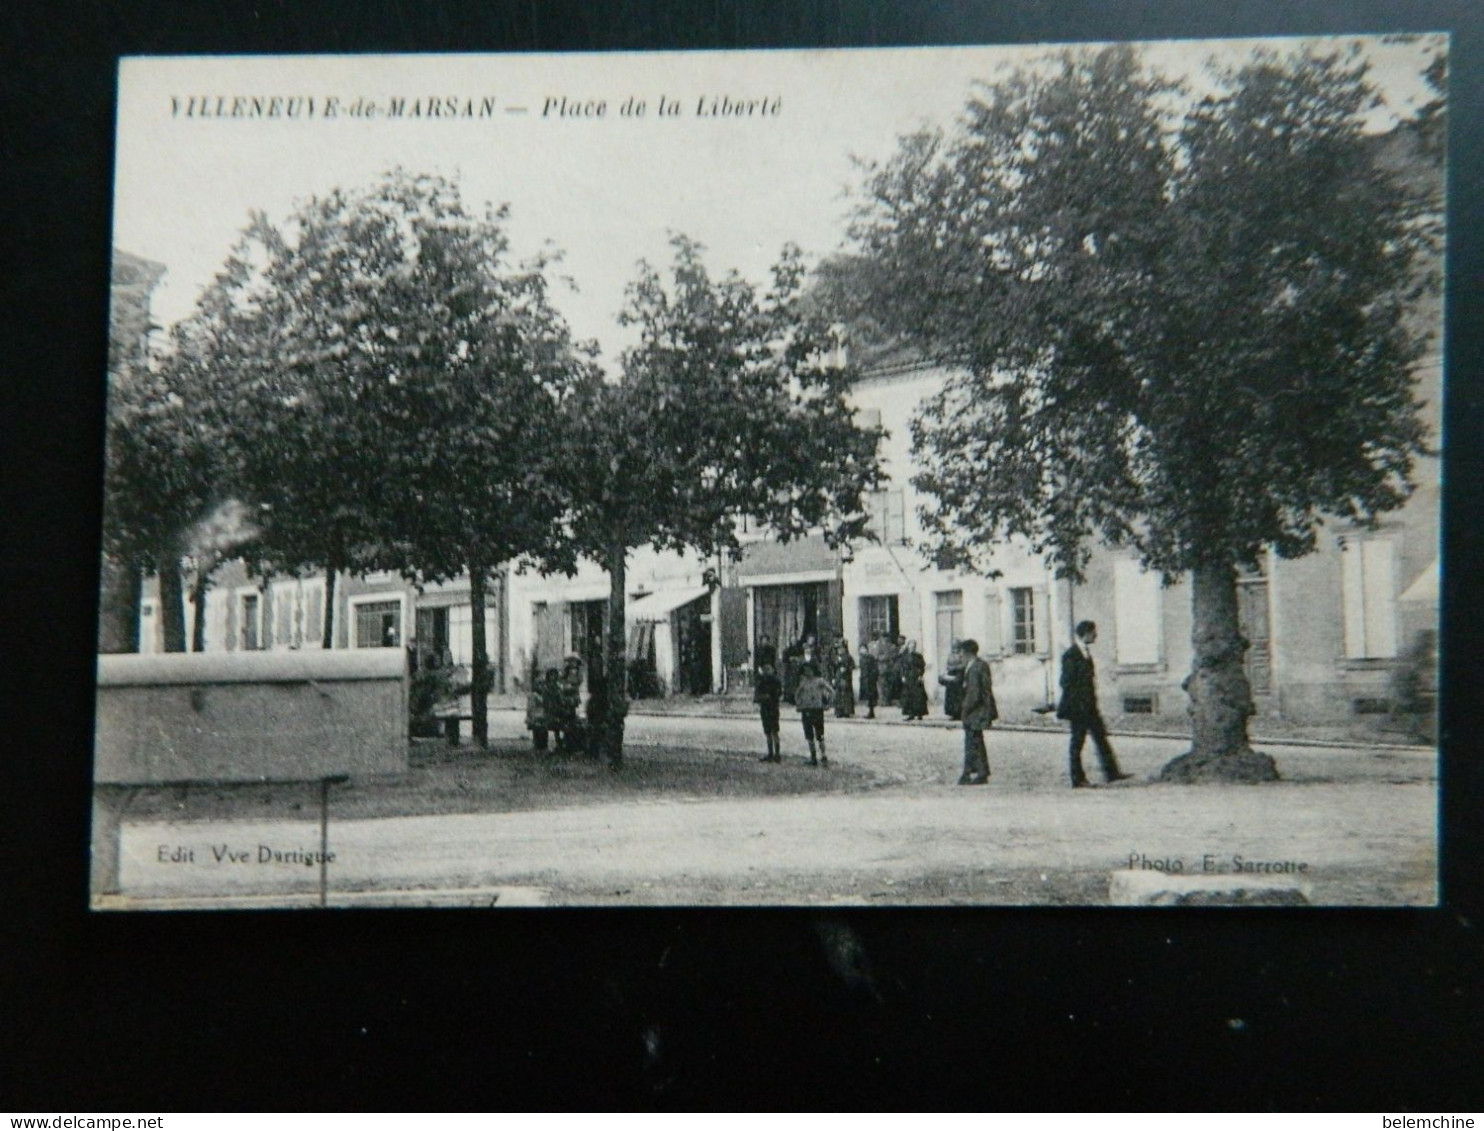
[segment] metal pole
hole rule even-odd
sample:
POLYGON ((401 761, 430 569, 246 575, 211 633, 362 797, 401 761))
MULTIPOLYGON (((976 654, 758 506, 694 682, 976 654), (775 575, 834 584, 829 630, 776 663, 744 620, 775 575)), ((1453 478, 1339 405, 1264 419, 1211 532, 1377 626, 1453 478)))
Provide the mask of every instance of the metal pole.
POLYGON ((320 780, 321 834, 320 891, 320 907, 327 908, 328 877, 327 862, 328 827, 328 796, 331 783, 329 777, 320 780))
POLYGON ((320 779, 321 836, 320 891, 320 907, 327 908, 328 884, 328 798, 330 785, 348 782, 349 774, 335 774, 320 779))

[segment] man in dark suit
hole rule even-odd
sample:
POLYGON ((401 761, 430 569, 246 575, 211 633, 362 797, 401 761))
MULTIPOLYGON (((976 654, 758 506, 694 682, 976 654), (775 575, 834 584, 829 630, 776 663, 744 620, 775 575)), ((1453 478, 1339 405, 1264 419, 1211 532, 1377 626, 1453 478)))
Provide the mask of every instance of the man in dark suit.
POLYGON ((959 648, 967 661, 963 674, 963 693, 961 716, 964 733, 964 768, 958 785, 984 785, 988 783, 990 772, 984 734, 998 716, 988 664, 979 658, 977 641, 964 639, 959 648))
POLYGON ((1060 681, 1062 694, 1056 717, 1070 722, 1069 767, 1072 787, 1086 788, 1089 784, 1081 759, 1081 753, 1087 737, 1091 733, 1106 781, 1111 783, 1132 777, 1121 771, 1111 747, 1097 701, 1094 662, 1089 649, 1097 637, 1096 623, 1082 620, 1075 628, 1076 642, 1062 655, 1060 681))

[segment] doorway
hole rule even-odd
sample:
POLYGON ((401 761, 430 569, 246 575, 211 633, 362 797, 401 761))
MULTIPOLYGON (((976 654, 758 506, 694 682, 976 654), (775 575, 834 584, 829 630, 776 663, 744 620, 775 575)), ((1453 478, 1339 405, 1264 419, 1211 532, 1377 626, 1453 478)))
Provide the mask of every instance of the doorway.
POLYGON ((711 692, 713 684, 710 599, 709 594, 677 609, 673 621, 678 653, 677 690, 689 695, 703 695, 711 692))
POLYGON ((1238 608, 1239 630, 1249 645, 1244 657, 1244 667, 1253 696, 1267 696, 1272 692, 1272 652, 1269 603, 1269 584, 1266 576, 1256 574, 1238 579, 1238 608))

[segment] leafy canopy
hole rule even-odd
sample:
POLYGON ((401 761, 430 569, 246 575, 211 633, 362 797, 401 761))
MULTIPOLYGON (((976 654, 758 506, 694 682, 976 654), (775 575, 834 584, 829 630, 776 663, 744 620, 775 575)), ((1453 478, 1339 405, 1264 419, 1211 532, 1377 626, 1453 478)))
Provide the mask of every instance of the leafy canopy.
POLYGON ((736 519, 746 515, 763 520, 784 540, 827 525, 829 538, 858 537, 866 522, 861 496, 881 481, 875 453, 879 432, 858 428, 845 398, 854 373, 830 362, 838 344, 834 327, 805 300, 805 270, 797 248, 787 248, 774 268, 770 287, 762 292, 734 273, 715 280, 704 266, 700 244, 677 236, 669 278, 642 262, 620 321, 637 328, 640 341, 623 355, 621 382, 591 380, 572 402, 564 477, 573 500, 569 531, 579 551, 607 564, 616 551, 650 543, 662 549, 692 548, 705 552, 736 545, 736 519))
POLYGON ((1383 139, 1367 132, 1365 114, 1376 102, 1364 59, 1354 52, 1257 52, 1241 66, 1214 74, 1215 91, 1199 97, 1145 68, 1135 47, 1063 53, 977 93, 955 133, 926 132, 904 138, 894 159, 870 171, 840 294, 857 299, 857 312, 949 368, 951 375, 913 424, 923 468, 915 483, 940 502, 924 519, 940 559, 976 566, 1005 535, 1025 535, 1069 576, 1079 576, 1094 538, 1134 549, 1148 566, 1173 574, 1208 564, 1252 561, 1266 544, 1291 557, 1311 551, 1323 514, 1363 520, 1406 499, 1413 459, 1427 449, 1411 375, 1426 333, 1410 315, 1424 285, 1427 196, 1376 162, 1383 139))
POLYGON ((446 579, 475 566, 484 569, 547 545, 563 504, 543 466, 563 400, 591 367, 590 351, 575 344, 547 298, 546 260, 510 264, 503 209, 468 212, 453 181, 395 171, 368 188, 308 200, 281 229, 257 215, 199 308, 188 342, 215 376, 208 393, 230 407, 233 484, 265 517, 255 556, 261 568, 394 569, 418 581, 446 579))

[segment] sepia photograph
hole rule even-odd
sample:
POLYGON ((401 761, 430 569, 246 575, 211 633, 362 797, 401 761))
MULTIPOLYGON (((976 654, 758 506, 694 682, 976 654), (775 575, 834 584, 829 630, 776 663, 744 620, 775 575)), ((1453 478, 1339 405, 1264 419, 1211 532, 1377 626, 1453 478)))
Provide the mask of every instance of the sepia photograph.
POLYGON ((1439 901, 1438 691, 1448 35, 1407 35, 670 53, 124 57, 118 71, 91 855, 91 908, 100 911, 333 908, 750 907, 1434 907, 1439 901))

